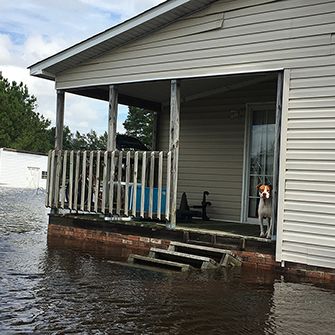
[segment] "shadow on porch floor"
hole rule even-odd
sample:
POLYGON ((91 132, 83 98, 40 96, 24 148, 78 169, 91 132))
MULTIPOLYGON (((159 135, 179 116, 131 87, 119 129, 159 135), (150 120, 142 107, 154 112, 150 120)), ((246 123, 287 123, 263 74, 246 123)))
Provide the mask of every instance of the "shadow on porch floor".
POLYGON ((210 221, 196 220, 192 220, 192 222, 178 222, 176 227, 183 228, 191 228, 205 230, 212 230, 224 232, 226 233, 247 236, 259 237, 259 225, 255 224, 250 224, 236 223, 217 221, 212 220, 210 221))

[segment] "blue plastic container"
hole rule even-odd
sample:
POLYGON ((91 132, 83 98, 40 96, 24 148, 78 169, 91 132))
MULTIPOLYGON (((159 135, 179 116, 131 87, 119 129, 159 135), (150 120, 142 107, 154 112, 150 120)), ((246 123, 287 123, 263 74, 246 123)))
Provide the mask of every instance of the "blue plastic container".
MULTIPOLYGON (((142 193, 142 188, 141 184, 137 184, 136 206, 136 212, 140 212, 141 207, 142 193)), ((144 210, 147 214, 149 210, 150 193, 150 189, 149 187, 145 187, 144 200, 144 210)), ((162 187, 161 196, 161 214, 165 214, 166 208, 166 189, 162 187)), ((157 213, 158 195, 158 188, 153 188, 153 213, 155 214, 157 213)), ((133 208, 133 186, 130 186, 129 209, 132 210, 133 208)))

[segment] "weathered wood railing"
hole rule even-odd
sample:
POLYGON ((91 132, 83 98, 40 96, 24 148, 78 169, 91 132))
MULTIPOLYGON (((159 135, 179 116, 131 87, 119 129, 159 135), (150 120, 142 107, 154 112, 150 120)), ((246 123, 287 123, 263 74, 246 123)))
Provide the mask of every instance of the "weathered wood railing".
POLYGON ((51 208, 68 209, 75 211, 99 213, 108 215, 129 216, 148 218, 156 218, 160 220, 170 220, 171 165, 172 157, 171 152, 97 151, 72 151, 54 150, 49 152, 48 159, 48 173, 46 206, 51 208))

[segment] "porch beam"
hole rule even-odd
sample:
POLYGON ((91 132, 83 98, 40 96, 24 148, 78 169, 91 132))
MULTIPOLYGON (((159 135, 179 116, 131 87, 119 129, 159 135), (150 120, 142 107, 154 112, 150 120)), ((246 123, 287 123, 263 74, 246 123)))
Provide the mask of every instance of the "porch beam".
POLYGON ((283 86, 283 73, 282 71, 278 73, 277 84, 276 112, 275 129, 274 157, 273 176, 273 182, 272 199, 273 203, 272 210, 272 227, 271 236, 274 240, 274 233, 276 230, 277 223, 278 203, 278 192, 279 178, 280 156, 280 140, 282 117, 282 108, 283 86))
POLYGON ((56 95, 57 93, 56 104, 56 120, 55 141, 55 149, 58 150, 62 150, 63 146, 63 136, 64 120, 64 116, 65 96, 65 92, 62 90, 57 90, 56 95))
MULTIPOLYGON (((162 103, 158 102, 123 94, 119 92, 118 95, 118 103, 121 104, 147 109, 147 110, 160 112, 162 107, 162 103)), ((109 88, 99 87, 101 88, 72 89, 68 91, 74 94, 104 101, 109 101, 109 88)))
POLYGON ((117 86, 113 85, 109 85, 109 110, 108 127, 108 131, 107 150, 110 151, 114 151, 116 148, 116 133, 117 125, 118 103, 118 90, 117 86))
POLYGON ((161 103, 144 99, 135 97, 133 97, 123 94, 119 94, 119 103, 126 105, 131 106, 137 107, 152 111, 159 112, 160 112, 162 107, 161 103))
POLYGON ((265 75, 259 76, 258 77, 243 81, 242 79, 237 83, 220 86, 220 87, 213 89, 202 91, 198 93, 185 97, 182 99, 182 103, 184 103, 196 100, 217 94, 219 94, 227 92, 249 86, 261 83, 273 78, 273 74, 269 75, 265 75))
POLYGON ((170 132, 169 149, 172 153, 171 176, 171 191, 170 222, 170 228, 174 229, 176 225, 177 198, 178 167, 179 153, 179 144, 180 122, 180 108, 181 104, 180 93, 180 81, 176 80, 171 80, 171 89, 170 112, 170 132))

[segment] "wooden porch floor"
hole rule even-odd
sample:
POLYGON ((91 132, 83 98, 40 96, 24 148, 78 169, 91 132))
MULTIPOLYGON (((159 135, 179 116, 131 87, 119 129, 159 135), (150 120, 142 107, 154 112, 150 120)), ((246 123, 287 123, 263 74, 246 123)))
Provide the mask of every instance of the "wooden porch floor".
POLYGON ((237 223, 217 221, 213 220, 209 221, 197 220, 192 220, 192 222, 178 222, 177 225, 178 228, 190 228, 194 229, 214 231, 218 231, 230 234, 234 234, 238 235, 247 236, 259 237, 259 225, 255 224, 249 224, 237 223))

